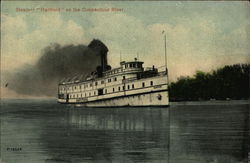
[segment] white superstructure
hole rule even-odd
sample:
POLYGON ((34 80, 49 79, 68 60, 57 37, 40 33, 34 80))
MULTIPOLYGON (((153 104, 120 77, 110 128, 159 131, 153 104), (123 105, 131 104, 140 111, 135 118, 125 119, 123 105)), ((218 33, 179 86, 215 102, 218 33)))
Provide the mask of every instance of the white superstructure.
POLYGON ((139 61, 135 57, 135 61, 125 62, 126 61, 120 62, 120 67, 104 71, 100 73, 94 72, 90 75, 84 79, 76 78, 69 80, 65 80, 59 83, 58 92, 58 102, 68 104, 74 104, 86 106, 91 107, 106 107, 129 106, 169 106, 168 85, 168 81, 167 70, 162 72, 158 72, 158 69, 154 67, 144 69, 143 62, 139 61))

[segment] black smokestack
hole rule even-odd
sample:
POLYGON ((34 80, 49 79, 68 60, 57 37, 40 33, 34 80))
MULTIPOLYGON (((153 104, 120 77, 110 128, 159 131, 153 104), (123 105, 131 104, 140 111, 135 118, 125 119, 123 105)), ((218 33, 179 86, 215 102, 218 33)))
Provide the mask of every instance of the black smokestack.
POLYGON ((87 46, 91 49, 95 49, 95 51, 97 51, 100 55, 100 59, 101 65, 97 67, 97 71, 98 77, 102 77, 103 76, 103 72, 108 70, 112 68, 108 65, 107 60, 107 55, 108 49, 105 44, 104 44, 99 40, 95 39, 93 40, 92 40, 90 44, 87 46))
POLYGON ((95 40, 92 40, 90 44, 87 46, 91 49, 95 49, 100 54, 100 58, 102 71, 106 71, 108 65, 107 60, 107 56, 108 48, 99 40, 93 39, 95 40))
POLYGON ((42 55, 38 61, 34 66, 25 66, 19 71, 13 74, 9 74, 7 80, 6 80, 9 84, 8 88, 13 90, 20 94, 35 95, 39 95, 56 96, 57 92, 57 85, 60 80, 66 77, 72 77, 76 75, 80 75, 85 76, 91 72, 96 70, 99 65, 104 65, 104 71, 107 66, 107 53, 108 49, 101 41, 97 40, 93 40, 88 46, 84 45, 70 45, 62 46, 58 44, 54 44, 47 47, 42 51, 42 55), (102 60, 99 60, 101 56, 102 60))

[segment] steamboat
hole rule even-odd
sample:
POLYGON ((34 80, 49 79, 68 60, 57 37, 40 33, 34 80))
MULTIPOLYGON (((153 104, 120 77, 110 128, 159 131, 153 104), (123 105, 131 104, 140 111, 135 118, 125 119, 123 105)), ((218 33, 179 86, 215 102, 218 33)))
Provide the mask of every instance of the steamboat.
POLYGON ((76 106, 95 107, 109 107, 132 106, 169 106, 168 83, 168 78, 167 67, 163 71, 159 71, 155 66, 148 68, 143 67, 144 62, 139 60, 135 58, 131 61, 121 61, 119 67, 111 69, 111 68, 107 63, 107 53, 108 49, 102 51, 102 55, 100 55, 100 60, 101 66, 97 67, 96 71, 92 72, 88 75, 84 77, 78 76, 71 78, 65 79, 60 82, 58 86, 58 102, 64 104, 75 104, 76 106))

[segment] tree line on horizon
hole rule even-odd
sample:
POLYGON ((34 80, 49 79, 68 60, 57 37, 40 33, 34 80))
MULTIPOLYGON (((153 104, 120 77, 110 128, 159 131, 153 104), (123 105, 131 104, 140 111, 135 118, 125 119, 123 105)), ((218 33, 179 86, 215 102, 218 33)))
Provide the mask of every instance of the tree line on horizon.
POLYGON ((222 68, 220 68, 211 72, 207 72, 197 71, 195 75, 192 77, 187 76, 178 78, 177 82, 172 82, 169 86, 169 91, 170 101, 185 101, 208 100, 218 100, 237 99, 235 100, 244 99, 249 99, 249 84, 250 86, 249 80, 250 64, 235 64, 233 65, 227 65, 222 68))

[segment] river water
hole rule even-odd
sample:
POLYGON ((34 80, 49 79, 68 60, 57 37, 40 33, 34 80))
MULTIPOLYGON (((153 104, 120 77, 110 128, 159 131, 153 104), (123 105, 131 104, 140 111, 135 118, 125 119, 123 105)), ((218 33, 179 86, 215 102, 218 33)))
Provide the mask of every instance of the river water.
POLYGON ((62 162, 77 163, 107 162, 128 163, 132 162, 173 163, 246 163, 248 159, 249 115, 249 101, 231 101, 193 102, 171 103, 171 107, 165 108, 146 107, 142 108, 78 108, 67 105, 58 104, 53 100, 1 100, 1 158, 2 162, 11 163, 56 163, 62 162))

